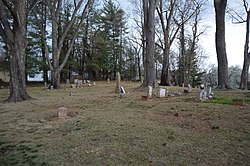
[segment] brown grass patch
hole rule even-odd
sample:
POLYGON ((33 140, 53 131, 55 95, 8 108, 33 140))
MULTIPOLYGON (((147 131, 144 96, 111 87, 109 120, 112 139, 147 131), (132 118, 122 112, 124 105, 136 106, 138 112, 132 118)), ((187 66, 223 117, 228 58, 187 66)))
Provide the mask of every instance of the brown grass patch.
MULTIPOLYGON (((248 165, 250 153, 250 125, 250 107, 248 103, 243 106, 226 105, 214 103, 204 103, 197 100, 195 91, 182 96, 162 98, 154 98, 150 101, 142 101, 141 96, 147 94, 146 89, 135 89, 140 85, 135 83, 122 83, 127 93, 122 100, 119 95, 114 93, 115 83, 108 84, 99 81, 95 87, 87 87, 72 89, 68 87, 55 91, 47 91, 42 87, 31 87, 27 89, 31 96, 38 99, 14 104, 0 104, 0 165, 248 165), (56 113, 61 106, 67 108, 67 114, 68 118, 59 120, 56 113)), ((236 91, 214 91, 216 97, 232 99, 237 98, 247 100, 249 92, 236 91)), ((0 100, 7 98, 9 92, 5 89, 0 89, 0 100)), ((178 88, 181 93, 183 88, 167 87, 171 93, 178 88)))

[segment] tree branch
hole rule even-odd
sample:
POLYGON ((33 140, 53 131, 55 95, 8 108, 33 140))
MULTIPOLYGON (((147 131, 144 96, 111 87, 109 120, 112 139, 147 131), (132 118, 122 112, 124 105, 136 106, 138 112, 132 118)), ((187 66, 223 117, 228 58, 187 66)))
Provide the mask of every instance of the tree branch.
POLYGON ((13 41, 13 35, 8 19, 6 13, 4 11, 4 4, 2 2, 4 1, 0 1, 0 16, 1 32, 2 30, 1 35, 5 41, 5 43, 7 43, 11 41, 13 41))
POLYGON ((26 15, 27 14, 32 10, 34 9, 36 5, 42 2, 44 0, 33 0, 29 6, 26 11, 26 15))

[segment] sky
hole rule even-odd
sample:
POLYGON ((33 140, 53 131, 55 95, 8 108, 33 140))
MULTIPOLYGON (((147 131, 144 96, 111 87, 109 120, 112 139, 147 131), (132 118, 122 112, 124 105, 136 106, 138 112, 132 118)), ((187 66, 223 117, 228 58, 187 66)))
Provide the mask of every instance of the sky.
MULTIPOLYGON (((228 67, 237 65, 242 66, 243 64, 244 57, 243 52, 244 54, 245 33, 245 24, 232 24, 230 20, 226 18, 226 33, 225 31, 226 37, 226 49, 228 61, 228 67)), ((206 16, 203 23, 210 27, 207 30, 205 35, 201 36, 200 41, 201 46, 205 49, 208 59, 207 65, 211 64, 215 64, 216 67, 217 65, 217 58, 215 46, 215 14, 212 2, 212 0, 209 0, 210 4, 206 7, 206 16)), ((131 5, 128 0, 117 0, 123 9, 124 9, 127 14, 131 14, 131 5)), ((234 4, 228 4, 231 6, 237 6, 234 4)), ((238 0, 234 1, 239 3, 241 1, 238 0)))

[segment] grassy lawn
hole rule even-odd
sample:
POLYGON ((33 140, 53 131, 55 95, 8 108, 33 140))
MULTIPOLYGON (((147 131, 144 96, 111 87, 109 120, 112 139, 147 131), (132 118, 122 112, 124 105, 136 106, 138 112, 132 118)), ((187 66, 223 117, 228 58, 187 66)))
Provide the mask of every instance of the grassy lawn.
MULTIPOLYGON (((234 99, 242 99, 246 102, 244 106, 231 105, 230 102, 222 103, 216 101, 212 102, 198 102, 196 90, 186 95, 163 98, 155 98, 150 101, 141 100, 142 95, 146 95, 146 89, 134 90, 140 84, 132 83, 122 83, 127 93, 122 100, 119 95, 114 93, 116 83, 97 82, 96 86, 73 89, 65 86, 60 90, 48 91, 41 87, 29 87, 28 92, 35 100, 15 104, 5 103, 0 103, 0 166, 11 165, 49 165, 53 166, 72 165, 175 165, 250 165, 250 92, 237 90, 231 91, 214 91, 215 99, 226 101, 234 99), (68 119, 57 119, 57 112, 60 107, 67 108, 68 119)), ((5 100, 8 96, 8 89, 0 89, 0 100, 5 100)), ((167 87, 171 93, 177 89, 176 87, 167 87)), ((181 92, 183 88, 178 88, 181 92)), ((154 92, 159 91, 154 88, 154 92)))

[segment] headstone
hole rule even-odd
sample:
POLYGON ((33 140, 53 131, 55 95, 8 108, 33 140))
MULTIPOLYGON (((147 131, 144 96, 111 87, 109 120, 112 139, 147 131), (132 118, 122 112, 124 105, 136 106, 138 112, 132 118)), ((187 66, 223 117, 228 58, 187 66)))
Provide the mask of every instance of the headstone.
POLYGON ((83 84, 86 84, 86 80, 83 80, 83 84))
POLYGON ((95 84, 97 83, 93 82, 93 86, 97 85, 95 84))
POLYGON ((54 90, 54 89, 53 85, 50 85, 49 90, 54 90))
POLYGON ((161 88, 159 92, 159 97, 161 98, 166 97, 166 89, 161 88))
POLYGON ((107 79, 107 84, 110 84, 110 78, 107 79))
POLYGON ((74 79, 74 85, 77 85, 78 81, 78 79, 74 79))
POLYGON ((66 85, 69 85, 70 83, 69 79, 66 79, 66 85))
POLYGON ((120 86, 120 98, 122 99, 126 93, 124 87, 120 86))
POLYGON ((199 88, 200 89, 199 92, 199 98, 201 101, 207 99, 206 90, 204 85, 202 83, 199 88))
POLYGON ((71 84, 71 88, 75 88, 75 85, 73 84, 71 84))
POLYGON ((78 80, 77 83, 77 87, 81 87, 82 85, 82 80, 78 80))
POLYGON ((150 100, 152 97, 152 92, 153 94, 152 90, 152 86, 148 86, 148 90, 147 95, 150 100))
POLYGON ((207 95, 206 93, 208 99, 212 99, 214 94, 213 95, 212 88, 213 87, 209 86, 207 88, 207 93, 206 91, 207 95))
POLYGON ((58 117, 59 119, 63 119, 67 118, 67 108, 63 107, 60 107, 58 110, 58 117))
POLYGON ((189 83, 188 85, 188 92, 191 92, 192 91, 192 87, 189 83))
POLYGON ((119 93, 120 89, 120 85, 121 77, 119 72, 117 72, 116 77, 116 82, 115 93, 119 93))

